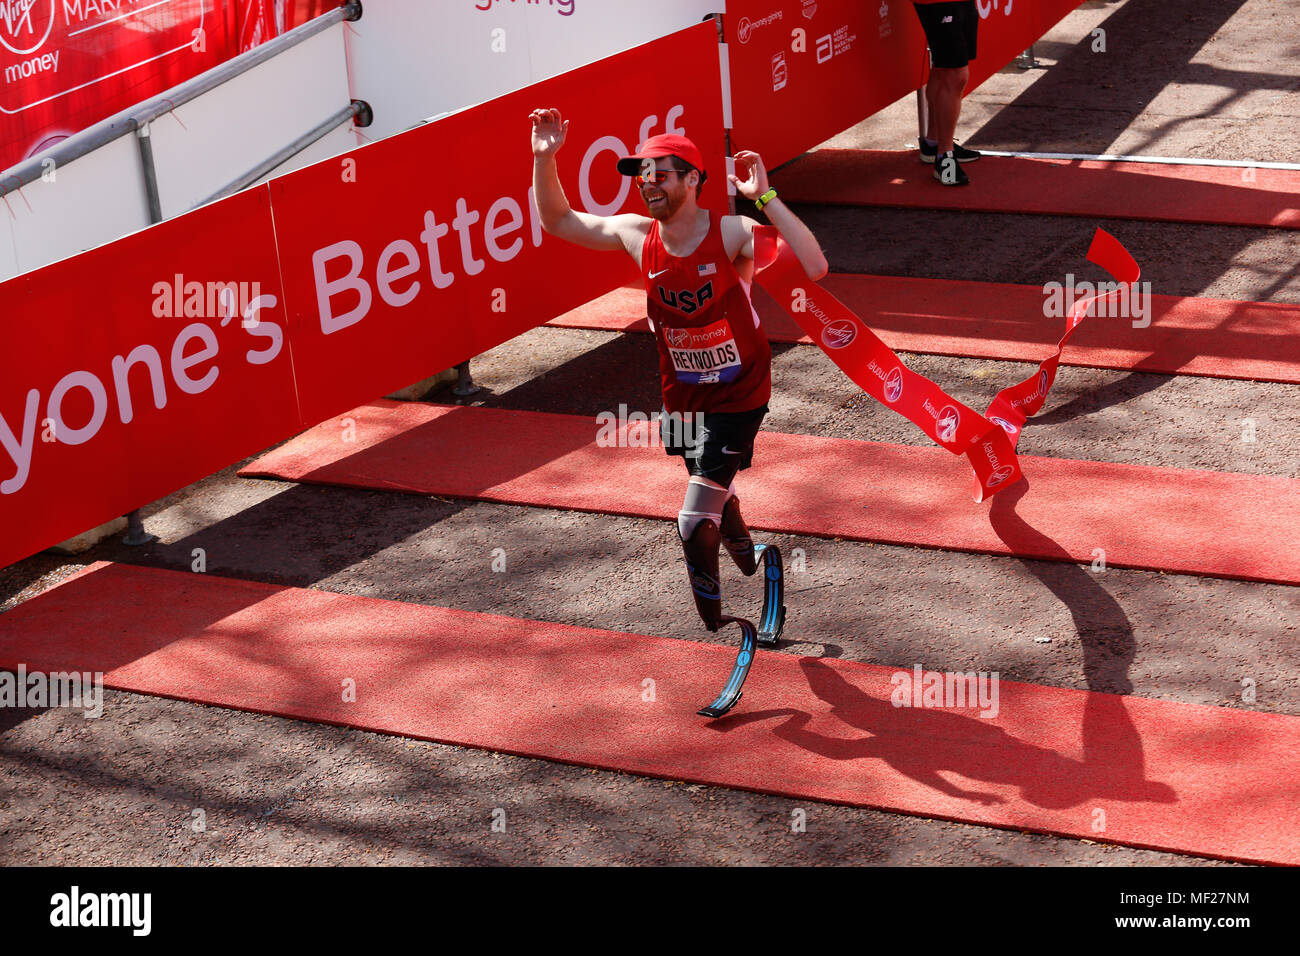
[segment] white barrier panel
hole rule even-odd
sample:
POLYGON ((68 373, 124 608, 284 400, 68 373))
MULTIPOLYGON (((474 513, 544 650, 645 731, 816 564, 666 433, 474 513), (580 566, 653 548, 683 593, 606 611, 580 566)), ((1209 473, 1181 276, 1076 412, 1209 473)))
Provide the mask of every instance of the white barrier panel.
POLYGON ((335 129, 318 141, 310 145, 259 181, 265 183, 276 177, 284 175, 322 160, 344 153, 357 147, 357 137, 352 123, 348 122, 335 129))
POLYGON ((347 35, 354 95, 373 104, 375 124, 363 132, 368 139, 378 139, 410 128, 426 118, 467 107, 688 27, 724 6, 723 0, 654 0, 645 3, 608 0, 430 0, 388 0, 366 4, 363 17, 347 35))
POLYGON ((15 251, 14 272, 0 273, 0 279, 26 272, 129 234, 150 224, 136 137, 128 134, 69 164, 50 168, 45 177, 4 196, 13 217, 12 223, 15 251))
MULTIPOLYGON (((350 103, 342 24, 337 24, 159 118, 152 125, 153 146, 163 217, 170 218, 190 210, 224 186, 350 103)), ((355 147, 357 140, 349 137, 335 152, 355 147)), ((309 162, 322 157, 318 152, 309 162)))

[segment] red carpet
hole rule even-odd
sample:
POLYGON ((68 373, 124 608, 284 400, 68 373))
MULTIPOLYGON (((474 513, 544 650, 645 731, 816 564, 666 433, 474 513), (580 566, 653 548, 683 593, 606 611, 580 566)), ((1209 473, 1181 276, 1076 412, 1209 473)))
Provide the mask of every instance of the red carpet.
MULTIPOLYGON (((1294 383, 1300 383, 1300 305, 1151 295, 1151 326, 1135 329, 1129 319, 1089 317, 1071 339, 1062 356, 1065 365, 1294 383)), ((820 284, 856 312, 887 345, 896 351, 1029 362, 1039 362, 1052 352, 1065 329, 1065 318, 1044 319, 1042 286, 844 274, 834 274, 820 284)), ((643 288, 619 288, 546 324, 550 326, 648 333, 643 288)), ((799 327, 764 292, 754 299, 770 340, 777 342, 810 342, 799 327)))
MULTIPOLYGON (((980 506, 971 501, 972 482, 966 460, 941 449, 763 432, 757 442, 755 467, 738 480, 747 518, 757 529, 1085 563, 1101 548, 1109 565, 1300 585, 1300 481, 1294 479, 1020 456, 1027 481, 980 506)), ((595 419, 570 415, 379 401, 316 427, 241 470, 246 475, 664 519, 675 519, 684 489, 684 468, 656 447, 599 447, 595 419), (356 441, 345 441, 341 418, 355 420, 356 441)))
POLYGON ((1255 169, 1255 182, 1245 182, 1241 168, 1113 162, 987 157, 971 168, 972 185, 960 188, 943 187, 933 179, 933 168, 919 162, 915 152, 819 149, 772 174, 772 184, 787 201, 817 203, 944 209, 985 212, 1064 215, 1291 228, 1300 228, 1300 171, 1255 169))
POLYGON ((996 715, 980 718, 978 708, 895 708, 889 701, 897 669, 760 651, 737 711, 715 723, 694 715, 730 670, 732 647, 580 628, 187 573, 101 564, 0 616, 0 668, 103 671, 107 687, 644 775, 1171 851, 1278 864, 1300 864, 1300 718, 1000 681, 996 715), (355 680, 356 702, 342 701, 342 681, 355 680), (644 678, 655 679, 655 702, 642 700, 644 678))

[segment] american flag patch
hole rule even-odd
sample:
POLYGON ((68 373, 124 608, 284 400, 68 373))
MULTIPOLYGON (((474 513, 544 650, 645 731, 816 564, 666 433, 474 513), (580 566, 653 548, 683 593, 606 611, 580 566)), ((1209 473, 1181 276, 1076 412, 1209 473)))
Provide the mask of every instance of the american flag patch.
POLYGON ((698 265, 698 276, 702 277, 716 274, 716 269, 714 263, 698 265))

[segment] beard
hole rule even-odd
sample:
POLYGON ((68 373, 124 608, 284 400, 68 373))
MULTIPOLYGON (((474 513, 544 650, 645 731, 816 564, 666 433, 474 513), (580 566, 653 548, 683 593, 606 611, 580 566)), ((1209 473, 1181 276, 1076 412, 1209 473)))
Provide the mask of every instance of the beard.
POLYGON ((652 203, 643 191, 642 198, 646 204, 649 215, 656 220, 663 221, 670 219, 681 207, 685 201, 685 195, 684 190, 679 190, 675 193, 661 190, 656 196, 662 196, 662 201, 652 203))

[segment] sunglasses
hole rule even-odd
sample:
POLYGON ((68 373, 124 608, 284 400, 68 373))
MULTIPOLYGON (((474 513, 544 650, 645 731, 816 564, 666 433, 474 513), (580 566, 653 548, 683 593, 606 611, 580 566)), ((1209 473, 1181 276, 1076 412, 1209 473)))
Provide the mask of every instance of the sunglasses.
POLYGON ((675 173, 679 175, 683 175, 687 171, 673 167, 666 169, 656 169, 648 175, 642 174, 634 177, 638 185, 651 184, 658 185, 664 183, 671 173, 675 173))

